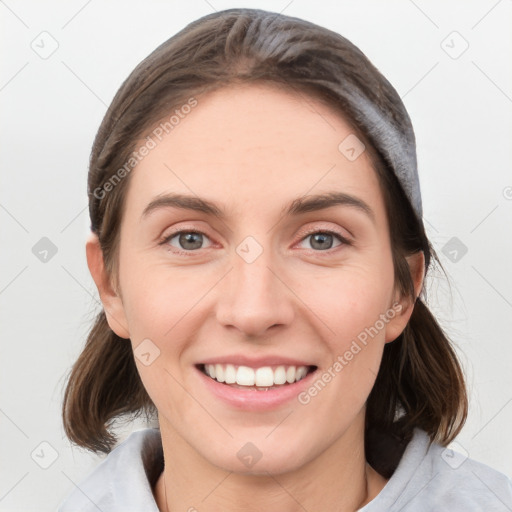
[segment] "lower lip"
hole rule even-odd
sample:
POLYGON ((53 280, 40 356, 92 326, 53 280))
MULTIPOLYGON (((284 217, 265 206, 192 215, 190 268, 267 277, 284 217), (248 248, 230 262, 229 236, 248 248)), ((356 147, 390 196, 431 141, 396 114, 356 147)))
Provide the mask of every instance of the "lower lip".
POLYGON ((262 411, 274 409, 294 399, 309 386, 316 372, 316 370, 307 374, 306 377, 295 383, 281 386, 265 391, 260 391, 252 389, 245 390, 221 383, 209 377, 196 367, 196 370, 209 391, 226 403, 234 407, 245 410, 256 411, 262 411))

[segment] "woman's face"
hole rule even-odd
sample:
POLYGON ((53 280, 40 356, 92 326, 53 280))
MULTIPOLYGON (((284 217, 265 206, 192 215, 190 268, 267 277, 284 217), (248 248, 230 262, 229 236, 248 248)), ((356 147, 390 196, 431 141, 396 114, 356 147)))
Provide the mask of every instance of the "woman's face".
POLYGON ((143 384, 157 408, 163 436, 184 442, 194 455, 229 471, 260 473, 266 471, 276 473, 297 469, 330 449, 361 439, 364 422, 364 408, 378 371, 384 344, 395 339, 406 325, 410 311, 397 304, 388 225, 378 180, 366 152, 347 123, 339 115, 312 97, 291 94, 271 86, 249 85, 222 89, 197 98, 198 104, 167 133, 152 134, 155 146, 132 171, 120 233, 119 260, 120 297, 107 299, 109 324, 120 336, 130 338, 143 384), (265 391, 249 387, 253 377, 261 387, 301 378, 300 367, 317 368, 295 383, 281 384, 265 391), (213 364, 220 380, 237 378, 238 385, 217 382, 202 371, 204 364, 213 364), (198 208, 201 200, 217 209, 198 208), (177 204, 171 197, 188 196, 177 204))

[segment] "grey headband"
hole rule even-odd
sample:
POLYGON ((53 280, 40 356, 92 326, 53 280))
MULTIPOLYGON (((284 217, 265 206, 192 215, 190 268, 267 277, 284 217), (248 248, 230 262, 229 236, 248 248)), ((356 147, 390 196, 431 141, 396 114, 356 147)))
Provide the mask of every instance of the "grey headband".
POLYGON ((385 113, 379 110, 375 104, 355 90, 345 91, 345 96, 349 98, 357 118, 357 123, 362 127, 374 146, 384 157, 396 176, 417 217, 421 220, 423 215, 420 185, 417 165, 415 135, 408 115, 404 106, 402 114, 408 121, 405 131, 399 130, 385 113))

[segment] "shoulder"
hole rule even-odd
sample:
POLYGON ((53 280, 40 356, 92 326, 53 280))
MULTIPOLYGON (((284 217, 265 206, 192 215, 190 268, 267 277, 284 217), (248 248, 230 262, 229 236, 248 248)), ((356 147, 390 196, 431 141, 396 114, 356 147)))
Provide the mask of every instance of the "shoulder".
POLYGON ((512 511, 512 482, 508 477, 486 465, 470 458, 466 454, 443 447, 436 443, 430 444, 428 436, 424 431, 416 429, 413 438, 407 447, 396 470, 384 488, 374 500, 360 510, 363 512, 394 511, 408 512, 447 511, 462 510, 466 512, 479 511, 512 511))
POLYGON ((159 512, 153 497, 151 485, 152 476, 162 457, 161 439, 159 429, 144 429, 131 433, 128 438, 117 446, 83 481, 76 484, 70 494, 60 506, 57 512, 85 512, 101 510, 129 512, 144 510, 148 512, 159 512))
POLYGON ((431 481, 426 489, 430 494, 436 505, 442 506, 447 510, 453 510, 462 507, 467 511, 479 510, 492 511, 512 511, 512 481, 505 475, 482 463, 472 459, 465 454, 433 443, 426 457, 424 463, 420 469, 431 481))

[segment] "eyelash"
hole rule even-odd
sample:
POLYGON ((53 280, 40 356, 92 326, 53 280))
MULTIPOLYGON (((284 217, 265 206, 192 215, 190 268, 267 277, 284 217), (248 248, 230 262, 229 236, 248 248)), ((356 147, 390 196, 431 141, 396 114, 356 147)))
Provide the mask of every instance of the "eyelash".
MULTIPOLYGON (((344 245, 351 246, 353 243, 339 233, 328 229, 323 230, 315 229, 316 230, 311 230, 304 234, 304 235, 299 242, 301 242, 313 234, 327 234, 332 235, 337 238, 341 243, 340 245, 323 251, 321 250, 310 249, 308 250, 319 255, 323 253, 332 254, 332 252, 344 245)), ((209 239, 208 235, 201 231, 193 229, 183 229, 175 232, 167 236, 158 243, 162 246, 168 244, 175 236, 185 233, 191 234, 190 233, 202 235, 209 239)), ((192 250, 186 251, 177 249, 169 245, 169 249, 172 253, 189 257, 195 256, 193 255, 200 250, 192 250)))

